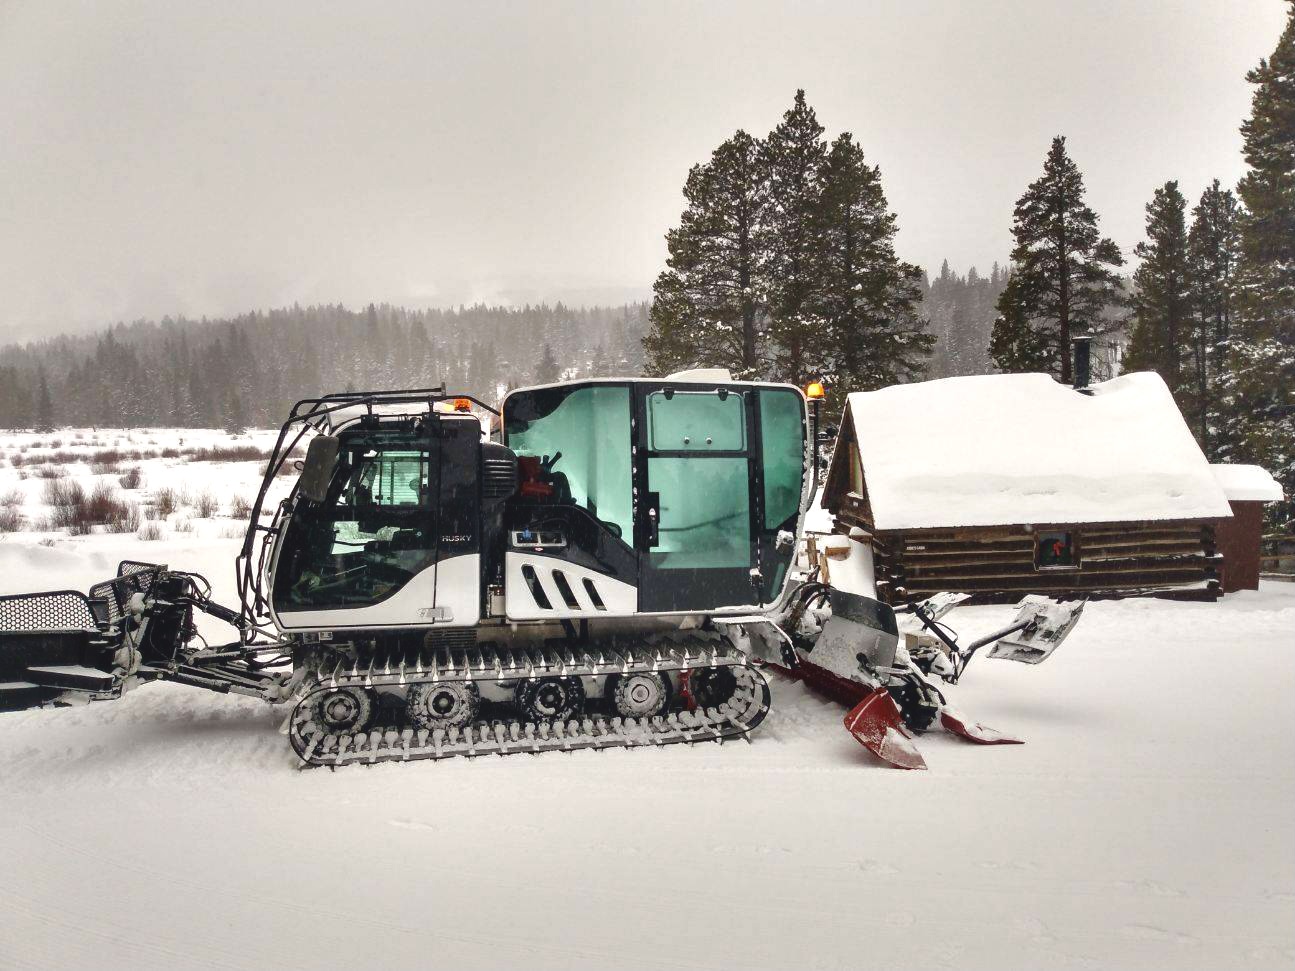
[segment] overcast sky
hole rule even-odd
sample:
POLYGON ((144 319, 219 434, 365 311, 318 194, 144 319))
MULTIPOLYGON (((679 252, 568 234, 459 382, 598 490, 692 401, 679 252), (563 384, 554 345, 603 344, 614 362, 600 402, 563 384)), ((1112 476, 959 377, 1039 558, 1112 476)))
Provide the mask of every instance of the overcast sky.
POLYGON ((1144 205, 1157 185, 1176 177, 1192 203, 1213 176, 1231 185, 1243 173, 1238 128, 1249 108, 1245 71, 1275 47, 1287 6, 1279 0, 1035 0, 682 3, 158 2, 74 3, 0 0, 0 341, 144 316, 222 314, 299 302, 439 304, 555 298, 586 302, 646 296, 665 259, 664 234, 679 216, 686 170, 739 127, 764 135, 803 86, 830 135, 849 129, 877 165, 900 224, 899 255, 935 271, 946 256, 959 271, 1007 257, 1012 203, 1039 173, 1051 136, 1065 133, 1105 232, 1129 252, 1141 237, 1144 205))

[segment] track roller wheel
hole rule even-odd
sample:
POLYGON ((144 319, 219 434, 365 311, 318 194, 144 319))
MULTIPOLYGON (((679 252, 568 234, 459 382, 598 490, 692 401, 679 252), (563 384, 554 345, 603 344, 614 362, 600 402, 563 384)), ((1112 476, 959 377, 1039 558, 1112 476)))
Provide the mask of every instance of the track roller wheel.
POLYGON ((694 669, 689 676, 688 690, 697 708, 703 709, 718 707, 731 699, 737 689, 737 678, 731 667, 719 667, 694 669))
POLYGON ((408 714, 414 724, 421 728, 431 729, 460 728, 469 724, 474 720, 480 705, 480 692, 476 684, 469 682, 439 682, 434 684, 417 684, 410 687, 407 697, 408 714))
POLYGON ((662 713, 670 703, 671 693, 669 681, 661 675, 653 672, 639 672, 626 675, 617 675, 608 679, 606 696, 612 703, 617 714, 631 718, 655 716, 662 713))
POLYGON ((368 691, 361 688, 349 687, 340 687, 320 693, 310 706, 310 718, 327 733, 351 733, 360 731, 367 727, 373 716, 373 700, 368 691))
POLYGON ((539 722, 569 719, 580 714, 583 710, 585 702, 585 691, 580 679, 575 677, 554 677, 522 681, 517 687, 515 700, 517 706, 528 720, 539 722))

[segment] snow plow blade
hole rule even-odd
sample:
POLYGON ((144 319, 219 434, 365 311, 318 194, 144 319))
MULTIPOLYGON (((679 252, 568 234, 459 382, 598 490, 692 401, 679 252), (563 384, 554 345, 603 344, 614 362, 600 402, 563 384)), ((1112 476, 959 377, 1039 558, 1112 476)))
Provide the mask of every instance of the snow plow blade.
POLYGON ((986 745, 1003 744, 1023 744, 1023 740, 1006 735, 994 729, 969 719, 956 709, 946 707, 941 709, 939 716, 941 727, 946 731, 973 743, 986 745))
POLYGON ((914 735, 905 727, 900 710, 886 688, 875 688, 845 716, 844 722, 847 729, 861 744, 881 760, 897 768, 910 769, 927 769, 925 761, 914 743, 914 735))
POLYGON ((1060 645, 1077 623, 1085 605, 1084 601, 1059 603, 1042 596, 1027 596, 1019 602, 1016 622, 1029 621, 1023 630, 1003 637, 994 644, 987 654, 989 658, 1006 659, 1035 665, 1047 659, 1060 645))

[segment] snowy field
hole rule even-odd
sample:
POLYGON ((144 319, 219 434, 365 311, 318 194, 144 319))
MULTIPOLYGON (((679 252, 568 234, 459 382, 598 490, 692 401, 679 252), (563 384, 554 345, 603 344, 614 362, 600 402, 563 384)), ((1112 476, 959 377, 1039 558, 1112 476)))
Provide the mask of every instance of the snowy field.
MULTIPOLYGON (((978 660, 953 695, 960 708, 1028 744, 980 748, 937 734, 920 740, 931 771, 913 774, 882 767, 843 731, 843 709, 785 681, 774 681, 774 709, 751 743, 302 771, 277 728, 283 712, 252 701, 174 685, 146 685, 118 702, 73 709, 0 715, 0 967, 154 968, 589 967, 1295 967, 1295 734, 1289 725, 1295 685, 1295 584, 1272 583, 1216 604, 1093 603, 1064 647, 1040 668, 978 660)), ((0 496, 20 517, 20 531, 0 533, 0 593, 87 586, 132 557, 206 572, 218 598, 232 604, 237 498, 253 498, 263 459, 228 462, 146 452, 229 444, 213 432, 92 433, 75 449, 141 451, 140 459, 63 466, 86 492, 111 479, 118 497, 141 511, 132 530, 71 536, 50 522, 40 455, 73 450, 74 434, 0 437, 0 496), (143 483, 126 490, 116 478, 138 465, 143 483), (176 508, 159 513, 158 492, 173 490, 176 508)), ((948 618, 964 634, 983 633, 1011 617, 1011 608, 962 608, 948 618)), ((237 442, 267 448, 272 437, 258 433, 237 442)))

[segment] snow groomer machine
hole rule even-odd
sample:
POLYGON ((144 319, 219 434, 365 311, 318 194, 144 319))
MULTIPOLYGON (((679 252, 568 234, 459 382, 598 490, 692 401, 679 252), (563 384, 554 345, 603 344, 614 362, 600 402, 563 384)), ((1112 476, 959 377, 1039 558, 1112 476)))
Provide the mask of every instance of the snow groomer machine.
POLYGON ((1011 741, 952 710, 935 681, 956 682, 972 653, 991 642, 1008 657, 1042 659, 1069 633, 1079 609, 1046 602, 1025 604, 1014 626, 962 649, 937 619, 956 597, 910 605, 913 616, 931 631, 928 647, 910 652, 901 644, 894 609, 878 600, 855 550, 833 568, 833 584, 822 583, 803 529, 817 478, 817 416, 794 386, 730 380, 725 372, 699 371, 658 379, 612 379, 568 382, 513 391, 499 408, 439 389, 331 394, 297 403, 278 436, 235 566, 240 608, 218 605, 205 578, 167 566, 130 561, 88 593, 61 591, 0 597, 0 712, 110 701, 148 682, 173 682, 285 705, 283 731, 303 764, 332 765, 749 739, 771 709, 768 674, 802 678, 850 703, 846 727, 872 752, 893 766, 922 767, 912 733, 937 726, 975 742, 1011 741), (213 647, 198 632, 199 613, 231 626, 234 639, 213 647), (266 498, 287 462, 299 470, 288 496, 275 504, 266 498))

